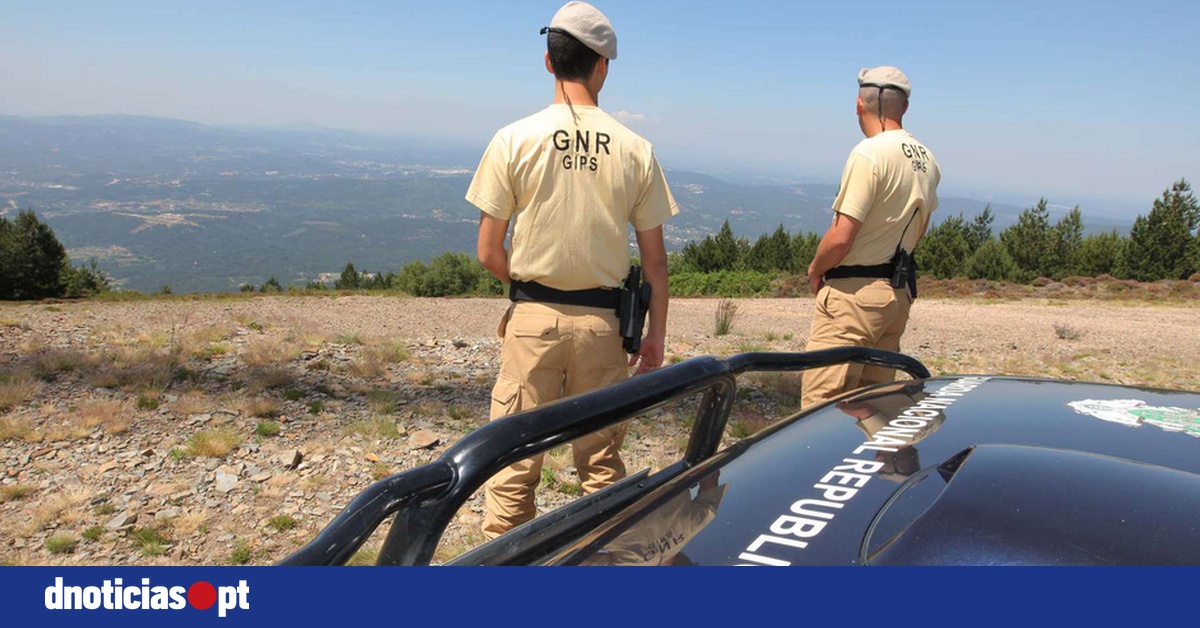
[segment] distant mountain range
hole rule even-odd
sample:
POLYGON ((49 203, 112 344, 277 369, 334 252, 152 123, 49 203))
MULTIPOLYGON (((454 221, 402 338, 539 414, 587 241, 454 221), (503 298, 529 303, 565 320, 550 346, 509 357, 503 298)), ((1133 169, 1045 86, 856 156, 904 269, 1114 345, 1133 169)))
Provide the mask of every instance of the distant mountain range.
MULTIPOLYGON (((339 272, 347 261, 369 271, 395 270, 405 262, 451 251, 473 251, 478 211, 462 199, 480 153, 409 138, 393 138, 311 127, 268 130, 213 127, 179 120, 131 116, 20 118, 0 115, 0 214, 30 207, 52 226, 77 262, 93 257, 125 288, 151 292, 169 284, 174 292, 236 290, 241 283, 261 283, 272 275, 285 283, 300 283, 339 272)), ((737 183, 699 173, 669 170, 668 179, 683 211, 665 229, 671 249, 716 231, 727 218, 736 233, 753 239, 782 225, 791 232, 824 230, 837 186, 825 184, 786 185, 737 183)), ((969 198, 944 198, 936 217, 977 214, 987 203, 969 198)), ((998 230, 1014 222, 1024 207, 992 204, 998 230)), ((1089 217, 1083 209, 1088 230, 1128 229, 1129 223, 1089 217)))

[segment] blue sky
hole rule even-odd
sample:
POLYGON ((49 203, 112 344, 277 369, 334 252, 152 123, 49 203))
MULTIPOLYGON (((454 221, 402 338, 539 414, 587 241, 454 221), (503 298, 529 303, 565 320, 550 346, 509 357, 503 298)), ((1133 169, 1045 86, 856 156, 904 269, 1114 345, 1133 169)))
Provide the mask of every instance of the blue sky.
MULTIPOLYGON (((663 2, 612 0, 596 3, 615 24, 621 48, 600 103, 655 143, 664 165, 715 172, 760 170, 798 181, 836 181, 848 150, 861 138, 852 112, 857 70, 885 63, 903 68, 913 81, 913 99, 905 125, 934 150, 943 169, 943 189, 1005 199, 1048 197, 1055 203, 1140 212, 1175 179, 1200 180, 1200 45, 1193 29, 1200 21, 1200 2, 1023 2, 663 2)), ((214 124, 268 125, 307 122, 333 127, 418 135, 481 150, 495 128, 545 106, 553 92, 542 65, 543 39, 537 33, 562 2, 166 2, 6 2, 0 12, 0 113, 16 115, 127 113, 167 116, 214 124)))

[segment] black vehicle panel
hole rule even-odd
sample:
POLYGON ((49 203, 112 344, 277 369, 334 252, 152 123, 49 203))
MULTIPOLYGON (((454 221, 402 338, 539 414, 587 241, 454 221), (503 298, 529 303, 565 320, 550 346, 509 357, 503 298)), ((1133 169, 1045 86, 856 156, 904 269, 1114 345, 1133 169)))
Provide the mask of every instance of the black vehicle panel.
MULTIPOLYGON (((804 415, 796 415, 708 460, 632 506, 551 561, 568 564, 611 561, 614 556, 641 556, 649 564, 861 564, 860 553, 869 525, 902 483, 921 469, 941 466, 976 445, 1017 445, 1083 452, 1200 474, 1200 438, 1147 423, 1135 427, 1107 421, 1073 409, 1071 402, 1135 400, 1150 408, 1200 409, 1200 394, 1019 378, 953 377, 900 383, 864 390, 804 415), (892 420, 914 418, 913 409, 922 421, 903 421, 899 430, 892 420), (631 541, 639 550, 627 551, 631 541), (681 526, 671 520, 691 522, 681 526)), ((1034 477, 1031 482, 1055 482, 1055 477, 1034 477)))

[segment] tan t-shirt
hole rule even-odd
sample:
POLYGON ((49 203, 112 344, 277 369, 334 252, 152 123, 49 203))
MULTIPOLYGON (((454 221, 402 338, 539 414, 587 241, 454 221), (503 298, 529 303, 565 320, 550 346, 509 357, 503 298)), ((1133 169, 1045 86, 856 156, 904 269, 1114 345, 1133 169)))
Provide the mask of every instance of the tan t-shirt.
POLYGON ((903 249, 912 252, 928 218, 938 206, 936 189, 940 180, 940 171, 932 152, 904 129, 883 132, 862 141, 853 149, 844 169, 840 189, 832 210, 861 221, 862 225, 841 266, 886 264, 892 257, 903 233, 903 249), (913 217, 919 209, 920 215, 913 217))
POLYGON ((513 220, 509 273, 515 280, 534 281, 562 291, 619 286, 629 271, 629 224, 640 232, 660 226, 679 210, 649 143, 597 107, 573 105, 575 116, 566 104, 556 104, 499 130, 485 151, 465 198, 495 219, 513 220))

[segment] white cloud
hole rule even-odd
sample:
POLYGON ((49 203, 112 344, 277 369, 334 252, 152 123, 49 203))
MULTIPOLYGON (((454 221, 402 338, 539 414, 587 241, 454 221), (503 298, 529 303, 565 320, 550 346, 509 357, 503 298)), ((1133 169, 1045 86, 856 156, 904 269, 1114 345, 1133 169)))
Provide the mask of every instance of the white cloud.
POLYGON ((624 110, 620 110, 615 113, 614 116, 617 120, 624 124, 629 124, 645 122, 647 120, 647 116, 642 113, 635 113, 624 110))

